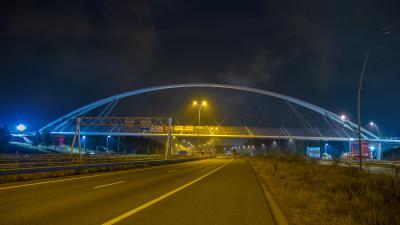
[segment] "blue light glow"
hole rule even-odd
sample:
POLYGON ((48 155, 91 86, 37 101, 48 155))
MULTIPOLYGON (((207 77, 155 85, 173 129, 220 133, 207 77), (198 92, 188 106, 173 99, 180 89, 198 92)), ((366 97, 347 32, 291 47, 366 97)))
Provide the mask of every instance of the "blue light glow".
POLYGON ((16 126, 16 129, 21 132, 25 131, 26 130, 26 126, 24 124, 20 124, 16 126))

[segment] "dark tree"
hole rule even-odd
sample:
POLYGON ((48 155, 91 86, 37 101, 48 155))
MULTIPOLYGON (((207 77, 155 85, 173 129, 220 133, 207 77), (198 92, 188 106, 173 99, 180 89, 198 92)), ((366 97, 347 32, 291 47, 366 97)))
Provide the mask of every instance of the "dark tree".
POLYGON ((7 150, 9 143, 11 139, 11 135, 9 130, 7 126, 6 125, 2 125, 1 127, 0 125, 0 152, 5 152, 7 150))

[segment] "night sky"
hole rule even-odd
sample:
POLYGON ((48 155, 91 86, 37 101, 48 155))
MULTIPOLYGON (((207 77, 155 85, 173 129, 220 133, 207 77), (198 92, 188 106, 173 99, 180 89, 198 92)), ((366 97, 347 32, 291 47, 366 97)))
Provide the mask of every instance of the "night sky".
POLYGON ((332 1, 310 0, 305 1, 293 0, 260 1, 202 0, 191 1, 177 0, 148 0, 119 1, 115 0, 71 1, 50 0, 46 1, 22 0, 0 2, 0 122, 12 126, 20 122, 30 123, 34 126, 40 126, 78 107, 99 99, 125 91, 162 84, 199 82, 228 83, 259 88, 286 94, 315 104, 337 113, 348 113, 354 122, 357 85, 364 55, 374 36, 382 27, 390 29, 391 35, 379 37, 372 51, 366 74, 362 99, 363 123, 373 120, 380 125, 385 135, 400 136, 400 88, 400 2, 395 0, 338 0, 332 1))

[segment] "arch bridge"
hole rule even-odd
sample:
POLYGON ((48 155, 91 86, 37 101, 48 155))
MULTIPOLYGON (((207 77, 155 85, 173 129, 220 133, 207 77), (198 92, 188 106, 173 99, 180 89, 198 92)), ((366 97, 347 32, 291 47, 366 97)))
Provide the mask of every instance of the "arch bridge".
MULTIPOLYGON (((40 129, 41 133, 72 135, 79 140, 80 135, 137 136, 160 137, 167 137, 167 143, 172 144, 171 137, 204 137, 237 138, 283 139, 304 140, 339 141, 351 141, 357 138, 357 125, 347 119, 343 119, 338 115, 328 110, 299 99, 273 92, 255 88, 224 84, 200 83, 190 83, 159 86, 140 89, 121 93, 89 104, 75 110, 59 118, 40 129), (196 126, 182 123, 177 119, 161 113, 160 117, 110 116, 117 105, 127 98, 152 93, 168 90, 184 89, 187 88, 199 88, 233 90, 272 98, 284 102, 287 106, 291 115, 300 126, 291 126, 284 124, 280 126, 262 126, 232 125, 220 123, 212 124, 200 124, 196 126), (311 111, 316 119, 311 119, 306 116, 311 111), (318 120, 318 124, 313 122, 318 120)), ((400 143, 398 139, 387 138, 383 139, 362 127, 361 134, 363 140, 382 143, 400 143)))

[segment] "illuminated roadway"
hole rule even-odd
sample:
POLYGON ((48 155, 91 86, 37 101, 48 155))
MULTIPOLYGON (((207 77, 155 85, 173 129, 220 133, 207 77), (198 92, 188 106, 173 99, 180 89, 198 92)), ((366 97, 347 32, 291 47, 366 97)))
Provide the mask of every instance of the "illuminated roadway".
POLYGON ((175 225, 184 224, 198 225, 202 224, 225 225, 261 225, 274 224, 269 208, 264 198, 263 193, 251 168, 243 159, 218 158, 192 162, 134 170, 91 174, 79 176, 72 176, 61 179, 51 179, 0 185, 0 224, 55 224, 59 225, 68 224, 133 224, 148 225, 152 224, 175 225))

